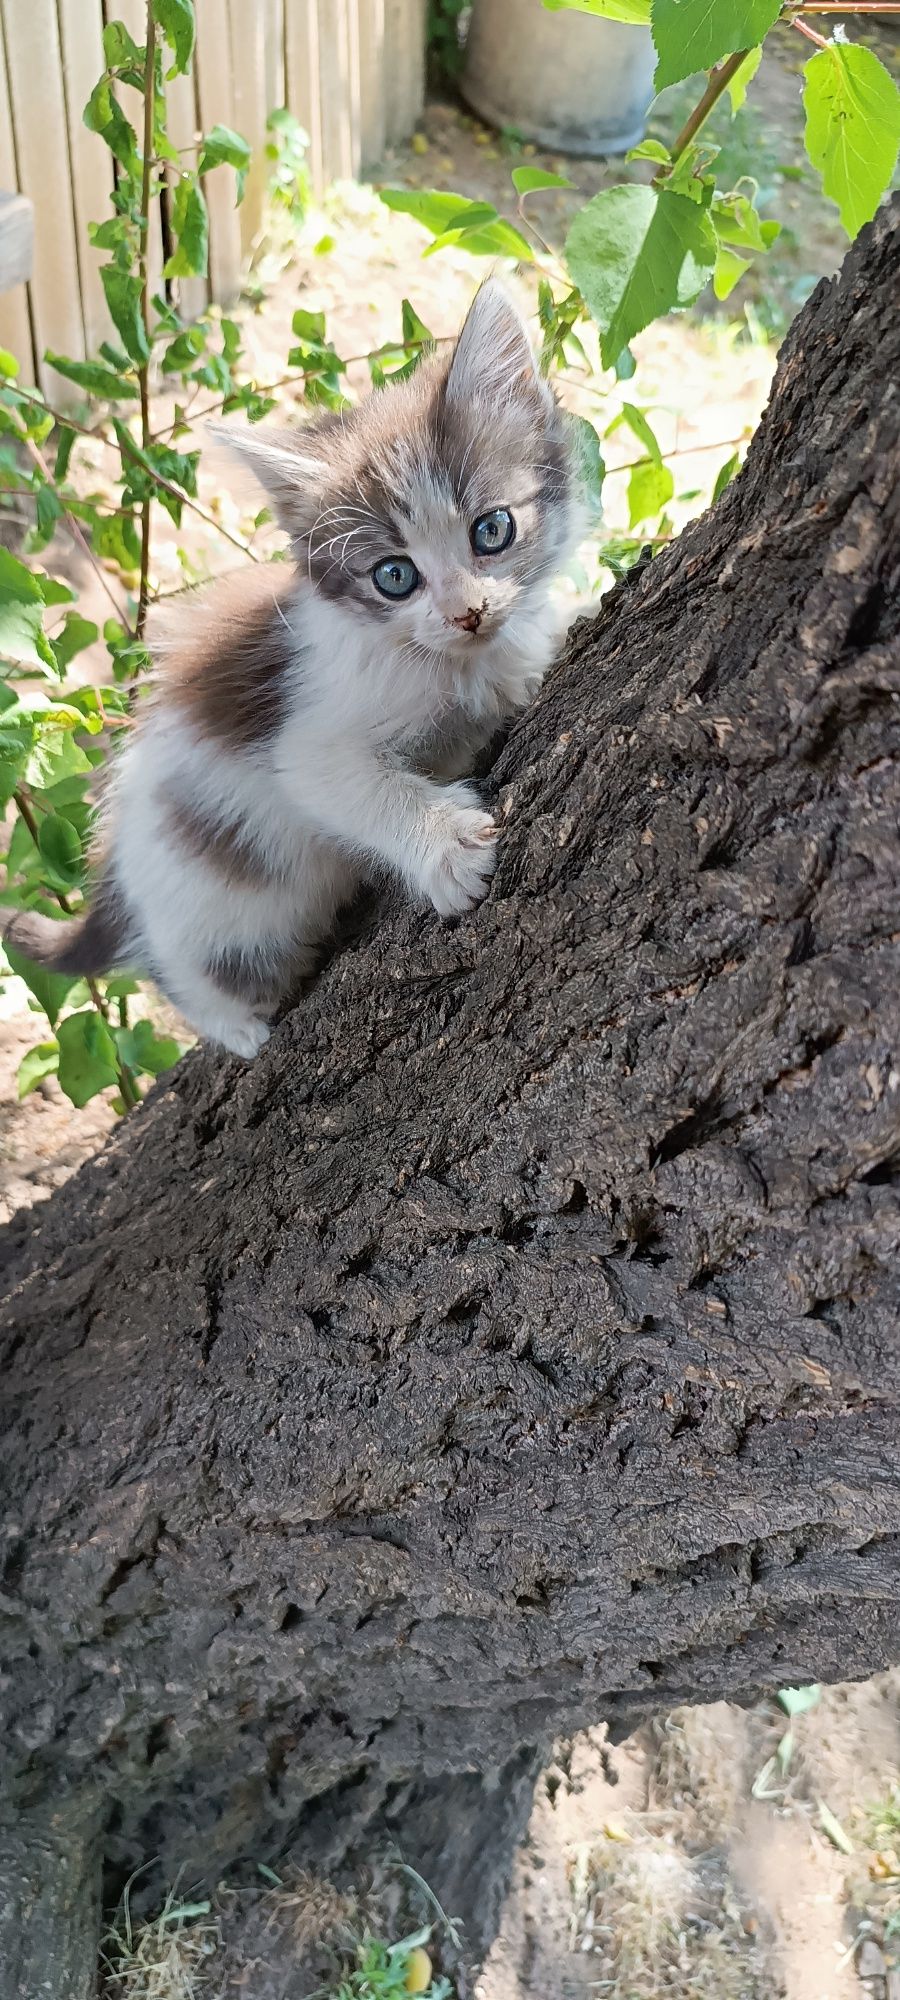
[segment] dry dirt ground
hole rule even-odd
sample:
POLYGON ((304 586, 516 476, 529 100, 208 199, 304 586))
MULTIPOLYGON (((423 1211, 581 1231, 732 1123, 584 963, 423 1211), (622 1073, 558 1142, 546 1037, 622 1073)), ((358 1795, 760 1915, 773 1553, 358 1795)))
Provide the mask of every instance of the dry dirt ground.
MULTIPOLYGON (((861 1686, 830 1689, 791 1725, 774 1697, 748 1713, 723 1706, 674 1712, 613 1749, 599 1728, 561 1747, 539 1786, 528 1836, 516 1863, 502 1928, 479 1985, 479 2000, 577 2000, 590 1993, 628 2000, 900 2000, 900 1788, 900 1677, 900 1672, 861 1686)), ((818 277, 836 268, 845 248, 837 222, 815 188, 801 148, 800 38, 784 30, 767 55, 747 106, 732 126, 724 114, 715 133, 725 150, 725 179, 755 178, 763 212, 780 214, 788 226, 768 261, 728 305, 673 318, 639 338, 637 380, 617 387, 589 369, 566 380, 565 400, 605 428, 627 395, 647 409, 676 470, 675 527, 708 501, 718 467, 748 439, 766 398, 778 337, 818 277)), ((356 357, 399 334, 399 299, 406 294, 438 337, 454 333, 481 273, 460 253, 421 258, 429 239, 409 218, 389 216, 369 186, 335 190, 287 249, 283 237, 262 241, 242 315, 250 361, 260 383, 281 381, 296 305, 324 311, 339 353, 356 357)), ((131 1999, 190 2000, 202 1994, 243 1994, 255 2000, 304 2000, 320 1940, 346 1935, 348 1908, 288 1873, 251 1894, 226 1886, 211 1913, 163 1924, 159 1934, 172 1968, 150 1986, 139 1964, 106 1989, 131 1999)), ((102 1097, 76 1113, 50 1081, 19 1105, 14 1091, 17 1063, 42 1032, 20 981, 0 982, 0 1217, 51 1193, 104 1139, 113 1115, 102 1097)), ((450 187, 514 213, 510 168, 524 155, 516 134, 492 134, 449 102, 432 103, 412 144, 388 158, 379 179, 409 186, 450 187)), ((184 533, 163 532, 154 550, 155 584, 162 593, 184 584, 179 545, 200 574, 234 566, 236 552, 197 520, 186 519, 184 533)), ((620 163, 570 162, 525 150, 537 163, 570 173, 577 191, 543 197, 533 210, 549 246, 557 250, 576 205, 622 171, 620 163)), ((259 502, 211 457, 200 482, 204 504, 232 532, 243 535, 259 502)), ((608 439, 603 533, 625 529, 627 468, 640 449, 625 430, 608 439)), ((86 615, 106 615, 97 581, 63 542, 50 552, 49 564, 78 580, 86 615)), ((688 108, 684 89, 659 101, 650 130, 672 134, 688 108)), ((588 588, 608 581, 591 543, 582 552, 588 588)), ((510 275, 526 310, 534 310, 534 277, 510 275)), ((102 474, 103 448, 86 446, 83 458, 102 474)), ((367 369, 360 361, 349 372, 356 390, 365 390, 367 369)), ((900 42, 880 46, 893 65, 900 42)), ((104 668, 86 657, 86 678, 104 668)))

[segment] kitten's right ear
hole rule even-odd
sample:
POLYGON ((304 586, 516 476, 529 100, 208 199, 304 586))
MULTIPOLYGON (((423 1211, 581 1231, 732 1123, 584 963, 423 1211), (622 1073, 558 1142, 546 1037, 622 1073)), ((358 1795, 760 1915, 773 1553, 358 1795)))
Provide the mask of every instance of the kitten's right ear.
POLYGON ((313 428, 277 429, 249 425, 240 429, 222 424, 208 425, 208 434, 251 468, 271 500, 280 526, 296 540, 309 532, 320 510, 327 479, 327 462, 322 442, 313 428))

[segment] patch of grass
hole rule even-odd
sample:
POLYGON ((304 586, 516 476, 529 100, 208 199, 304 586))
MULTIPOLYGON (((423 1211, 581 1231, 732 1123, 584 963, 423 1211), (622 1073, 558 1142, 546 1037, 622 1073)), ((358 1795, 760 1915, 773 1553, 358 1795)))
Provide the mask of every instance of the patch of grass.
POLYGON ((573 1944, 593 1958, 591 1987, 609 2000, 731 2000, 768 2000, 772 1985, 758 1947, 743 1923, 732 1886, 717 1854, 690 1859, 667 1833, 650 1831, 644 1815, 632 1833, 620 1831, 578 1854, 573 1875, 573 1944))
POLYGON ((900 1786, 894 1785, 886 1796, 869 1809, 870 1844, 879 1848, 893 1845, 900 1835, 900 1786))
POLYGON ((149 1922, 132 1922, 128 1885, 114 1923, 104 1939, 100 1983, 101 2000, 202 2000, 202 1996, 212 1994, 212 1964, 221 1944, 221 1930, 208 1901, 188 1902, 171 1890, 158 1916, 149 1922))

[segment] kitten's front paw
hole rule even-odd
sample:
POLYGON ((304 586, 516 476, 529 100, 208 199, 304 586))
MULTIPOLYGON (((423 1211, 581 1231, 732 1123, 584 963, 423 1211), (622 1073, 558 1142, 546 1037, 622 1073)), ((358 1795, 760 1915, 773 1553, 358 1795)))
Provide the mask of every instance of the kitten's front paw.
POLYGON ((271 1030, 267 1022, 252 1016, 243 1024, 234 1025, 230 1023, 218 1030, 209 1031, 227 1050, 247 1061, 253 1061, 270 1038, 271 1030))
POLYGON ((424 872, 426 893, 439 914, 446 917, 457 915, 472 907, 485 896, 496 865, 496 843, 499 831, 492 817, 479 806, 441 808, 432 854, 424 872))

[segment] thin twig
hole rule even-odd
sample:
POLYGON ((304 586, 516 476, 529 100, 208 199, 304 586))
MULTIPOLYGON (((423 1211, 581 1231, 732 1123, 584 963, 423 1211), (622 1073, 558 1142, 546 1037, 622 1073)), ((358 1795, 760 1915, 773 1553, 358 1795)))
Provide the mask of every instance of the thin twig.
MULTIPOLYGON (((142 1101, 133 1074, 116 1049, 116 1066, 123 1103, 130 1109, 142 1101)), ((17 786, 14 795, 17 808, 37 849, 39 850, 38 826, 30 803, 21 788, 17 786)), ((104 1022, 108 1022, 108 1008, 96 980, 91 976, 86 976, 86 982, 93 1005, 104 1022)), ((69 897, 63 892, 53 888, 52 893, 66 916, 75 916, 69 897)))
MULTIPOLYGON (((143 151, 140 233, 141 310, 146 346, 150 346, 149 256, 149 216, 155 82, 156 28, 153 0, 147 0, 144 94, 143 151)), ((139 596, 135 638, 142 640, 145 628, 149 599, 152 494, 149 490, 143 502, 139 596)), ((146 454, 152 443, 149 389, 149 360, 144 360, 138 371, 141 407, 142 443, 146 454)))
MULTIPOLYGON (((671 165, 675 164, 687 149, 710 114, 721 96, 749 53, 746 48, 732 54, 722 63, 711 71, 705 91, 677 137, 671 150, 671 165)), ((660 178, 670 170, 668 166, 660 170, 660 178)))
POLYGON ((791 25, 808 40, 812 42, 820 49, 826 49, 830 46, 828 40, 813 29, 803 20, 792 16, 791 25))
MULTIPOLYGON (((84 535, 76 517, 66 507, 64 516, 68 530, 95 572, 108 598, 129 636, 134 636, 129 620, 109 582, 106 574, 84 535)), ((49 468, 40 449, 32 438, 25 436, 24 441, 31 457, 43 472, 48 484, 52 484, 49 468)), ((54 417, 58 423, 65 423, 69 419, 54 417)))
MULTIPOLYGON (((687 445, 662 453, 663 458, 667 463, 671 459, 735 447, 747 442, 746 433, 738 437, 703 444, 687 445)), ((606 479, 621 472, 629 471, 645 464, 655 462, 651 454, 647 453, 638 458, 615 465, 607 465, 605 475, 606 479)))

